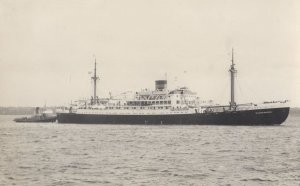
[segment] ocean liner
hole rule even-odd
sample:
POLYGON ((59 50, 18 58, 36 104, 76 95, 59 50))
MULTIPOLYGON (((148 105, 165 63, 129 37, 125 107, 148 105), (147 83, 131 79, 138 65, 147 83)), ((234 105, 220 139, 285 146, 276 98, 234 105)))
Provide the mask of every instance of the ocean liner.
POLYGON ((245 104, 237 104, 235 100, 235 75, 237 72, 234 61, 233 50, 231 64, 229 71, 231 84, 230 91, 230 101, 228 105, 221 105, 215 104, 210 101, 206 102, 200 100, 196 93, 192 92, 189 88, 183 87, 172 90, 167 90, 167 80, 159 80, 155 81, 155 90, 151 90, 145 89, 139 92, 127 92, 118 96, 107 98, 98 98, 96 91, 97 82, 99 79, 96 68, 96 62, 95 60, 94 74, 92 78, 94 86, 94 92, 91 99, 79 100, 66 109, 57 111, 57 121, 60 123, 100 124, 134 124, 157 125, 223 125, 280 125, 285 121, 289 113, 289 100, 279 101, 264 102, 260 104, 249 103, 245 104))

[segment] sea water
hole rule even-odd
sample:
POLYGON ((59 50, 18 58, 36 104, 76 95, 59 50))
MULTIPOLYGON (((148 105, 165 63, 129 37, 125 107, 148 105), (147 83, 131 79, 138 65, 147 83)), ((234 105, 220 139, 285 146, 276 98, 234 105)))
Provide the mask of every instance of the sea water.
POLYGON ((300 116, 290 115, 287 121, 282 126, 199 126, 195 125, 189 126, 175 125, 171 126, 161 125, 157 126, 135 125, 98 125, 43 123, 16 123, 12 121, 15 116, 0 116, 0 186, 15 185, 51 185, 55 186, 62 185, 154 185, 299 185, 300 181, 300 116))

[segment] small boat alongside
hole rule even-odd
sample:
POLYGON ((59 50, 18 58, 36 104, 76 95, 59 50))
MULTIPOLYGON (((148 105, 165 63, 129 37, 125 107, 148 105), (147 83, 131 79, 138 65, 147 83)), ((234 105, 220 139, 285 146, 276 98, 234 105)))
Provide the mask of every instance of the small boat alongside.
POLYGON ((54 111, 49 111, 47 110, 41 113, 39 113, 39 107, 37 107, 35 111, 35 114, 31 116, 27 117, 15 118, 14 121, 17 122, 56 122, 57 117, 55 113, 52 112, 54 111))

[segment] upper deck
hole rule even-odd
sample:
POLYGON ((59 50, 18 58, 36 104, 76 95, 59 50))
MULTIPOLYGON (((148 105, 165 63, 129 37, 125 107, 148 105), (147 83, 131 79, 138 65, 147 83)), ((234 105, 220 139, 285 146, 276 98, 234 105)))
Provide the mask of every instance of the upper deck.
POLYGON ((231 109, 230 105, 221 105, 215 104, 211 101, 201 101, 197 94, 186 87, 182 87, 171 91, 165 89, 157 89, 153 91, 152 90, 144 89, 138 92, 126 92, 116 96, 112 96, 109 98, 101 98, 80 100, 76 102, 67 110, 62 112, 69 112, 85 114, 99 114, 140 115, 144 114, 146 115, 169 114, 182 114, 205 113, 214 113, 225 112, 271 108, 283 107, 288 104, 288 101, 266 102, 259 104, 255 104, 253 103, 236 105, 234 110, 231 109))

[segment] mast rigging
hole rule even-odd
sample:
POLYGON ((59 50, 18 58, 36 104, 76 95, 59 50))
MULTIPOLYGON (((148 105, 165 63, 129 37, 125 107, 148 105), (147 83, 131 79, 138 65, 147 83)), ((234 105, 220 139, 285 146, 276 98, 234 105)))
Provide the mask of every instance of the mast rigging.
POLYGON ((234 61, 234 50, 232 47, 232 57, 231 61, 232 63, 229 71, 231 76, 231 93, 230 106, 230 110, 234 110, 236 109, 235 94, 235 75, 237 72, 237 71, 234 66, 235 66, 234 61))
POLYGON ((93 89, 94 87, 94 95, 92 100, 92 104, 96 104, 97 102, 97 80, 99 80, 99 76, 98 78, 97 74, 96 63, 97 65, 96 61, 96 58, 95 58, 94 73, 94 74, 91 78, 93 81, 94 85, 93 89))

